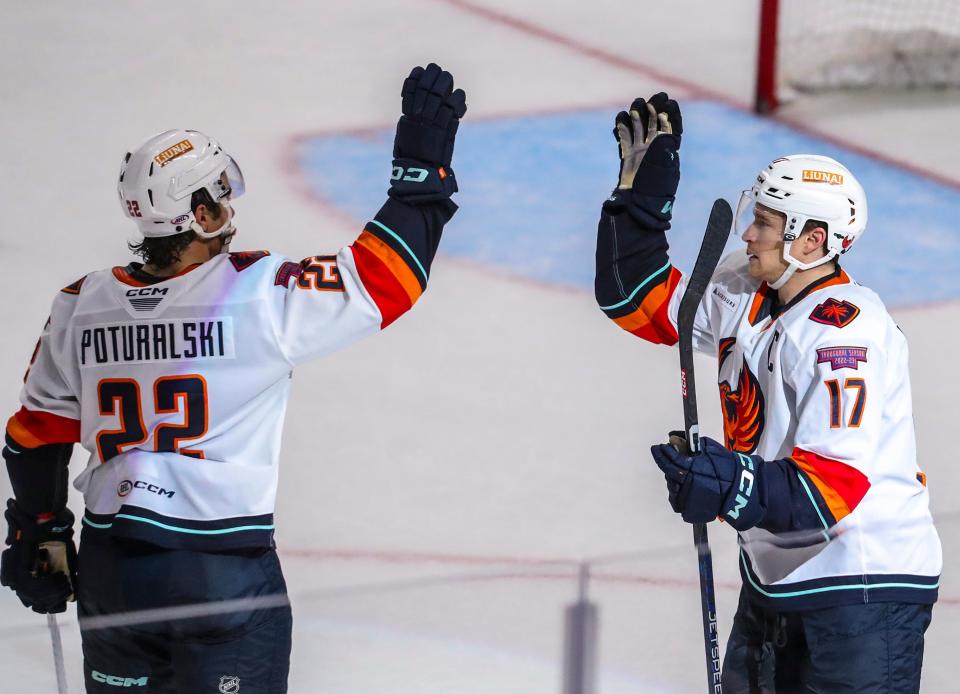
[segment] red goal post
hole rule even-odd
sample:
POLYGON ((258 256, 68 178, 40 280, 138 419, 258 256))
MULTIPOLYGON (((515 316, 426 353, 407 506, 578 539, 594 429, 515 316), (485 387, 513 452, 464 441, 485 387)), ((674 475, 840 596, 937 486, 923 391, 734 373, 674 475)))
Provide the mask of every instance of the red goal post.
POLYGON ((782 104, 807 94, 827 91, 878 88, 960 88, 960 0, 761 0, 754 108, 761 113, 773 112, 782 104))

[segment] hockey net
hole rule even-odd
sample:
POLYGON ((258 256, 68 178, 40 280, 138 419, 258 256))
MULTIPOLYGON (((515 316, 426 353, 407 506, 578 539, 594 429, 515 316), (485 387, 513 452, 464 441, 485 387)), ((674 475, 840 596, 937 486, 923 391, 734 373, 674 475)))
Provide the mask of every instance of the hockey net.
POLYGON ((903 89, 960 87, 960 2, 956 0, 761 0, 760 43, 758 58, 756 107, 758 111, 767 112, 806 93, 872 88, 903 89))

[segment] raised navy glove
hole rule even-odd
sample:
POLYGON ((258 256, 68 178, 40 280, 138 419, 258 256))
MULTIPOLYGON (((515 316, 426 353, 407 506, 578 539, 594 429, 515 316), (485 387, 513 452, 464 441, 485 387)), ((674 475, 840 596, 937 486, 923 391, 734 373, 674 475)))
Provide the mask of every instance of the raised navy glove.
POLYGON ((620 174, 617 188, 603 206, 608 212, 615 213, 625 210, 645 229, 665 230, 669 228, 680 175, 679 153, 682 131, 682 118, 678 104, 662 91, 647 100, 636 98, 628 111, 622 111, 617 114, 613 133, 618 142, 620 158, 620 174))
POLYGON ((456 133, 461 119, 466 111, 465 91, 453 88, 453 76, 432 62, 426 68, 416 66, 404 82, 402 89, 402 115, 397 125, 391 181, 389 196, 411 203, 429 202, 448 199, 458 188, 451 164, 456 133))

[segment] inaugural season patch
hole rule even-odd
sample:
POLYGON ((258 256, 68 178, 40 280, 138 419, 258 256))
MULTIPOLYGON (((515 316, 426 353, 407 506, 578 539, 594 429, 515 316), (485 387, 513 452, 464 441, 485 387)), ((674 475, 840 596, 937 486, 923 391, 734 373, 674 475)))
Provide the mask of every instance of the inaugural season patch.
POLYGON ((831 369, 835 371, 839 369, 850 368, 857 370, 860 362, 867 362, 867 348, 863 347, 847 346, 838 346, 817 349, 817 364, 826 363, 830 363, 831 369))
POLYGON ((833 298, 828 298, 826 301, 818 305, 809 316, 810 320, 819 323, 827 325, 831 325, 838 328, 842 328, 849 324, 856 318, 860 311, 858 307, 847 301, 839 301, 833 298))

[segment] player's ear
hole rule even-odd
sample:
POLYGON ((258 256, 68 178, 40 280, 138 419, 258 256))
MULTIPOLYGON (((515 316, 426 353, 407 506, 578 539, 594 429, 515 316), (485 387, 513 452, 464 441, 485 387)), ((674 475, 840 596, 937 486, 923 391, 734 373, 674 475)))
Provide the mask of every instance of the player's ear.
POLYGON ((194 215, 198 224, 206 231, 210 231, 218 226, 215 217, 210 210, 205 204, 201 203, 195 209, 194 215))
POLYGON ((811 224, 804 230, 803 235, 805 242, 805 250, 811 252, 819 248, 825 248, 827 237, 827 232, 823 225, 817 224, 811 224))

